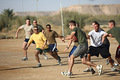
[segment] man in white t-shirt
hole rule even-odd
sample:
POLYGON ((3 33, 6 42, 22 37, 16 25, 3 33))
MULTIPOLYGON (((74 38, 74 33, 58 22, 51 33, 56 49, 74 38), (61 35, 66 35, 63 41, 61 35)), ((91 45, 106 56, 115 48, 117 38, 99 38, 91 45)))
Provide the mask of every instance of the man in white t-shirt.
MULTIPOLYGON (((21 59, 25 61, 28 60, 27 54, 27 50, 24 48, 26 47, 30 37, 32 35, 34 26, 30 24, 30 19, 26 19, 26 24, 19 27, 16 33, 16 38, 18 38, 18 34, 21 29, 24 29, 25 31, 25 38, 22 48, 24 52, 24 56, 25 54, 24 58, 21 59)), ((34 40, 32 43, 35 44, 34 40)))
MULTIPOLYGON (((112 61, 111 54, 110 54, 108 49, 107 51, 108 47, 107 49, 106 44, 103 44, 102 41, 102 36, 107 32, 105 32, 102 30, 100 30, 100 26, 99 23, 96 22, 93 28, 95 29, 91 31, 88 33, 88 34, 87 38, 91 40, 91 45, 90 45, 87 57, 87 60, 90 61, 91 60, 91 56, 95 56, 99 57, 99 53, 103 58, 109 58, 110 60, 111 61, 112 61)), ((90 66, 83 72, 89 72, 92 68, 90 66)), ((117 69, 113 67, 114 62, 111 62, 111 66, 114 70, 115 72, 116 70, 117 69)))

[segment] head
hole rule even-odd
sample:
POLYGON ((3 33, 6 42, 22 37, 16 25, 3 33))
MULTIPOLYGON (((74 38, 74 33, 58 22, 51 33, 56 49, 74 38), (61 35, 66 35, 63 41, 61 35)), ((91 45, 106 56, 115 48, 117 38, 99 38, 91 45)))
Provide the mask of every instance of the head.
POLYGON ((99 23, 95 23, 94 28, 95 31, 98 32, 100 27, 99 23))
POLYGON ((115 25, 116 24, 114 20, 110 20, 108 23, 108 26, 111 28, 113 28, 115 25))
POLYGON ((75 26, 76 28, 76 22, 73 20, 72 19, 69 23, 69 28, 72 30, 75 26))
POLYGON ((38 34, 39 33, 38 28, 36 25, 33 30, 35 34, 38 34))
POLYGON ((36 26, 37 24, 37 20, 33 20, 33 25, 36 26))
POLYGON ((51 30, 51 26, 52 25, 48 24, 46 26, 47 31, 50 31, 51 30))
POLYGON ((97 21, 93 21, 92 24, 93 29, 95 25, 95 24, 99 23, 97 21))
POLYGON ((30 25, 30 19, 28 17, 26 20, 26 24, 29 25, 30 25))
POLYGON ((79 23, 77 21, 76 23, 76 27, 79 27, 79 23))

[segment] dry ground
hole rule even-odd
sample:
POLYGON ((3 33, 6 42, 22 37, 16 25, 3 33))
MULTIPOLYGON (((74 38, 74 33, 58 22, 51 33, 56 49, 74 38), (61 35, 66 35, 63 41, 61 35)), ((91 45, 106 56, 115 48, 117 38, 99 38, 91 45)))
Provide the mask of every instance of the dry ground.
MULTIPOLYGON (((27 61, 21 61, 22 56, 23 58, 23 53, 21 48, 23 41, 23 39, 10 39, 4 40, 6 39, 1 39, 0 42, 1 47, 0 48, 0 80, 67 80, 71 79, 61 75, 60 72, 63 71, 68 68, 67 55, 68 57, 69 52, 63 52, 63 49, 66 47, 67 43, 63 43, 58 39, 57 38, 58 44, 59 54, 61 57, 63 65, 61 66, 59 66, 56 60, 52 58, 49 54, 46 53, 49 59, 47 60, 44 59, 42 55, 40 55, 40 56, 42 67, 38 68, 36 68, 34 67, 38 64, 37 63, 34 57, 34 52, 35 46, 32 44, 28 50, 28 56, 29 60, 27 61)), ((73 68, 73 74, 74 74, 71 80, 93 80, 91 79, 99 80, 103 80, 101 79, 108 80, 120 80, 120 74, 117 72, 115 72, 111 71, 110 66, 111 65, 106 65, 106 59, 102 59, 101 57, 97 58, 98 57, 92 57, 92 61, 98 64, 102 64, 104 66, 104 70, 102 75, 100 76, 99 77, 97 71, 93 76, 90 72, 86 73, 82 71, 85 70, 87 66, 82 64, 81 63, 80 58, 76 58, 75 60, 75 64, 73 68)), ((118 44, 114 39, 110 38, 111 45, 110 49, 113 59, 115 54, 116 48, 118 44)))

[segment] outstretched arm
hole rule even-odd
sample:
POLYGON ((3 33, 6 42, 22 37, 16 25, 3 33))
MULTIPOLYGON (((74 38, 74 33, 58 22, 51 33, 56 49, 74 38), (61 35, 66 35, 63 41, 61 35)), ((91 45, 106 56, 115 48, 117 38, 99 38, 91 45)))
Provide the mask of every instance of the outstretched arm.
POLYGON ((90 36, 88 34, 87 39, 90 39, 90 36))
POLYGON ((102 43, 103 43, 106 37, 110 35, 107 33, 105 33, 102 37, 102 43))
POLYGON ((21 28, 20 26, 17 30, 15 37, 18 38, 18 34, 21 29, 21 28))
POLYGON ((75 34, 75 32, 72 32, 71 35, 70 35, 67 37, 65 37, 65 40, 71 40, 75 34))
POLYGON ((41 49, 43 50, 46 44, 47 44, 47 40, 45 40, 44 44, 41 49))
POLYGON ((68 50, 71 45, 73 40, 71 39, 68 44, 68 45, 64 51, 68 50))

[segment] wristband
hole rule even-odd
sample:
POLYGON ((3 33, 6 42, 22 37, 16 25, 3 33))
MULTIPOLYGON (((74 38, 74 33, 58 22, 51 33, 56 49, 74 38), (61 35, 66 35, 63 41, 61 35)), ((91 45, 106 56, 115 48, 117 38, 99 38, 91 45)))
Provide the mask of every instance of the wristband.
POLYGON ((65 47, 68 49, 69 49, 69 47, 65 47))

